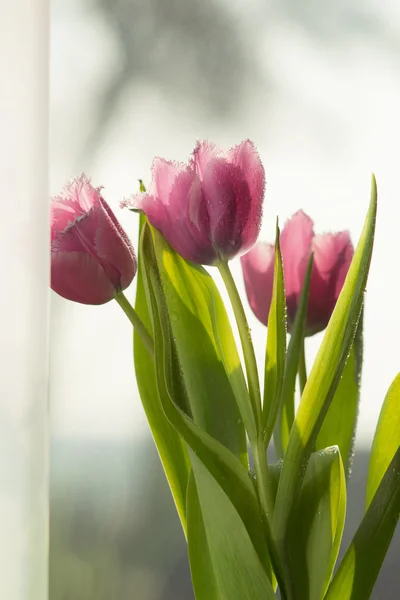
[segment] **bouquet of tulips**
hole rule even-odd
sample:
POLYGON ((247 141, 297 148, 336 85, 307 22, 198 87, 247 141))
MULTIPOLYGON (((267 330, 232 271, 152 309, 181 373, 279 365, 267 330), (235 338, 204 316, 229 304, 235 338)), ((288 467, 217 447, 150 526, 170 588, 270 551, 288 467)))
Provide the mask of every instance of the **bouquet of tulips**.
POLYGON ((197 600, 273 600, 278 590, 282 600, 363 600, 369 598, 400 515, 400 376, 395 379, 384 401, 373 443, 366 487, 365 514, 352 541, 337 566, 346 512, 346 482, 349 477, 358 408, 362 359, 363 300, 373 247, 377 201, 376 182, 372 177, 371 200, 358 246, 354 250, 347 232, 315 236, 311 219, 299 210, 280 232, 277 224, 275 244, 257 243, 265 188, 264 168, 253 144, 247 140, 225 153, 210 143, 198 143, 187 165, 155 158, 148 192, 140 181, 140 193, 120 204, 140 215, 138 262, 131 243, 98 188, 94 188, 85 176, 76 179, 52 202, 51 249, 51 288, 68 300, 94 305, 116 300, 134 327, 134 363, 140 396, 187 541, 194 593, 197 600), (249 305, 263 325, 267 326, 264 375, 262 388, 246 313, 228 262, 240 255, 249 305), (239 353, 228 315, 210 270, 202 265, 218 269, 229 296, 241 345, 239 353), (327 329, 308 376, 304 356, 304 338, 327 329), (133 306, 123 292, 136 276, 136 299, 133 306), (276 462, 268 462, 267 449, 274 444, 276 462), (296 412, 295 403, 297 377, 301 398, 296 412))

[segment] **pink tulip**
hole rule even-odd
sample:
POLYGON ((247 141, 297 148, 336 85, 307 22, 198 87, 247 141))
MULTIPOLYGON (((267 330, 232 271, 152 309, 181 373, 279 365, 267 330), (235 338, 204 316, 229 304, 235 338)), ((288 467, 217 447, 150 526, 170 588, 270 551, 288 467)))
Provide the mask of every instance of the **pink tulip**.
POLYGON ((133 248, 128 238, 110 208, 101 195, 101 188, 94 188, 83 174, 82 176, 73 180, 61 195, 53 198, 51 206, 51 288, 64 298, 85 304, 103 304, 114 298, 116 294, 129 286, 136 272, 137 264, 133 248))
POLYGON ((140 209, 146 214, 151 224, 159 229, 171 246, 185 259, 196 263, 211 265, 221 260, 228 260, 238 254, 246 251, 255 243, 259 232, 265 183, 264 168, 252 142, 247 140, 224 153, 215 146, 206 142, 198 143, 188 164, 170 162, 160 158, 154 160, 152 170, 152 182, 148 192, 136 196, 131 200, 122 204, 140 209))
MULTIPOLYGON (((315 235, 312 220, 302 211, 298 211, 286 224, 281 235, 281 248, 284 272, 288 325, 289 332, 295 318, 308 261, 312 251, 314 256, 311 278, 306 324, 306 335, 312 335, 324 329, 327 325, 341 290, 353 256, 353 248, 348 231, 333 234, 315 235)), ((274 246, 264 243, 259 243, 241 259, 247 296, 251 307, 256 316, 263 324, 267 325, 272 293, 274 270, 274 246)))

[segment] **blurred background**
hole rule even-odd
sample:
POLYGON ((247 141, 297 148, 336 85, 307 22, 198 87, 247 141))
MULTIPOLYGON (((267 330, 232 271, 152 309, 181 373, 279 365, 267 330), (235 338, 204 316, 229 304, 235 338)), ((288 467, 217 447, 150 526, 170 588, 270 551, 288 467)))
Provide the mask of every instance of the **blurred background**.
MULTIPOLYGON (((366 299, 364 376, 346 533, 343 545, 345 549, 362 516, 368 455, 377 418, 386 390, 400 368, 398 299, 400 290, 399 262, 400 18, 398 0, 301 0, 144 0, 52 0, 51 63, 50 192, 55 195, 70 178, 85 171, 96 186, 104 185, 104 195, 136 244, 137 217, 118 208, 120 200, 138 190, 138 177, 148 183, 153 156, 186 161, 197 139, 208 138, 224 148, 249 137, 256 143, 266 168, 267 182, 262 238, 273 241, 276 214, 282 223, 300 207, 314 219, 317 232, 349 229, 356 243, 368 204, 371 170, 377 175, 380 198, 376 243, 366 299)), ((193 599, 184 539, 138 397, 132 363, 130 325, 116 303, 94 308, 70 303, 52 294, 50 354, 51 452, 51 522, 50 599, 57 600, 188 600, 193 599)), ((372 598, 392 600, 400 597, 400 536, 397 532, 372 598)), ((248 311, 258 356, 262 364, 266 331, 248 311)), ((314 357, 322 337, 316 336, 306 344, 308 362, 314 357)), ((244 289, 238 261, 232 266, 242 294, 244 289)), ((134 284, 127 294, 134 299, 134 284)))

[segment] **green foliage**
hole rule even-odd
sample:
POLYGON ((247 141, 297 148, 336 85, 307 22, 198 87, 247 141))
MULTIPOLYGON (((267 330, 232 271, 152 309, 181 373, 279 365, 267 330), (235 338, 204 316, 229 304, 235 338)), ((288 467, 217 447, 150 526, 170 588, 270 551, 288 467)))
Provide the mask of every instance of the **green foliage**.
POLYGON ((383 404, 376 430, 371 452, 367 484, 366 501, 366 509, 369 506, 388 467, 390 462, 400 446, 400 373, 394 380, 388 391, 383 404))
POLYGON ((361 374, 363 349, 363 319, 361 315, 357 331, 343 374, 316 440, 316 451, 336 444, 339 448, 347 474, 351 467, 353 448, 360 395, 361 374))
POLYGON ((346 512, 346 473, 350 469, 360 392, 363 299, 372 254, 377 201, 376 183, 373 177, 370 204, 364 227, 342 290, 301 397, 299 408, 295 416, 295 383, 301 364, 313 256, 309 261, 289 345, 286 351, 286 302, 278 226, 276 234, 273 292, 269 316, 265 361, 264 400, 261 414, 260 386, 251 336, 238 292, 227 263, 217 265, 228 290, 237 321, 246 369, 246 382, 228 316, 216 285, 207 270, 183 260, 156 230, 144 223, 141 239, 136 311, 154 338, 154 362, 135 336, 135 363, 141 396, 183 525, 187 528, 188 548, 196 600, 273 600, 276 577, 279 581, 282 600, 360 600, 368 598, 396 526, 400 509, 400 376, 394 381, 384 402, 372 450, 367 490, 368 510, 336 574, 332 579, 340 547, 346 512), (268 466, 265 453, 273 432, 279 463, 268 466), (250 471, 245 435, 250 441, 255 475, 250 471))
POLYGON ((340 546, 344 525, 346 509, 346 487, 344 471, 340 453, 337 447, 331 447, 311 455, 296 506, 291 516, 288 537, 288 557, 295 598, 299 600, 319 600, 323 598, 333 572, 340 546))
POLYGON ((274 439, 276 451, 279 458, 283 458, 287 448, 290 432, 294 421, 295 409, 295 386, 301 350, 304 342, 305 324, 307 309, 307 305, 313 261, 313 256, 311 255, 308 264, 304 280, 298 308, 292 330, 291 337, 286 356, 285 368, 282 386, 279 412, 274 432, 274 439))
POLYGON ((276 232, 274 274, 273 290, 268 322, 268 330, 265 363, 264 395, 263 408, 263 425, 266 429, 265 434, 265 441, 267 446, 272 434, 278 414, 281 396, 285 365, 286 353, 286 305, 282 259, 279 242, 280 231, 277 225, 276 232))
MULTIPOLYGON (((141 399, 157 449, 169 483, 184 530, 186 529, 186 493, 188 478, 190 470, 190 465, 186 447, 181 437, 167 419, 163 409, 156 381, 154 362, 150 356, 140 338, 135 331, 134 336, 134 358, 136 378, 141 399)), ((153 330, 148 304, 145 293, 143 277, 143 257, 139 254, 137 278, 137 287, 135 309, 149 331, 153 330)), ((141 216, 140 233, 145 222, 145 217, 141 216)))
POLYGON ((325 600, 365 600, 369 598, 398 521, 400 512, 400 448, 398 448, 389 465, 370 504, 368 509, 330 585, 325 600))
MULTIPOLYGON (((271 579, 271 574, 266 543, 260 526, 261 518, 257 495, 246 469, 235 454, 196 423, 182 408, 181 394, 185 392, 183 385, 177 385, 177 377, 184 381, 184 375, 181 369, 171 369, 177 358, 177 353, 173 351, 176 341, 171 332, 171 325, 153 242, 153 233, 148 225, 142 237, 142 254, 145 258, 145 271, 153 322, 156 374, 159 393, 165 414, 193 452, 191 456, 192 466, 194 455, 196 461, 201 463, 221 490, 221 494, 225 494, 232 505, 232 511, 238 514, 253 546, 258 562, 271 579)), ((191 404, 196 401, 196 388, 191 388, 191 404)), ((198 494, 202 493, 202 488, 196 480, 196 486, 198 494)), ((205 517, 202 509, 203 522, 205 517)), ((199 524, 199 518, 194 520, 199 524)))
POLYGON ((221 600, 221 596, 219 590, 209 546, 207 539, 207 535, 198 496, 196 484, 194 476, 192 471, 189 480, 187 494, 188 539, 188 549, 191 571, 192 581, 196 596, 196 600, 221 600))
POLYGON ((247 468, 247 454, 245 430, 238 406, 248 396, 244 377, 229 321, 220 295, 212 278, 202 267, 188 263, 172 250, 158 231, 152 230, 154 254, 160 284, 159 289, 162 296, 174 344, 178 373, 171 381, 181 377, 194 422, 201 428, 232 451, 247 468))
MULTIPOLYGON (((204 591, 204 579, 209 571, 209 561, 205 574, 200 578, 200 589, 195 587, 196 599, 207 600, 214 598, 224 600, 253 600, 257 598, 265 600, 273 600, 275 596, 271 583, 250 539, 242 520, 230 500, 204 465, 197 457, 192 455, 193 471, 207 539, 207 547, 211 561, 219 594, 215 596, 209 596, 209 582, 205 583, 207 587, 204 591)), ((195 573, 199 566, 203 566, 204 556, 200 563, 195 563, 195 573)))
POLYGON ((366 218, 363 230, 341 293, 329 323, 302 396, 299 408, 290 435, 277 494, 273 525, 273 534, 278 547, 282 563, 287 569, 286 541, 290 516, 294 507, 316 439, 339 383, 354 339, 361 311, 363 299, 372 253, 375 225, 377 197, 375 180, 373 179, 370 205, 366 218))

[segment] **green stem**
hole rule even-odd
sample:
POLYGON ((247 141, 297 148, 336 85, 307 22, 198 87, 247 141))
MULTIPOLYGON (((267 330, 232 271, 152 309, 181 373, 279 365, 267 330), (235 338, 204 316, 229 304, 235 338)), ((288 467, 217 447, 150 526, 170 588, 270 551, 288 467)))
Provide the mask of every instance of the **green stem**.
POLYGON ((243 305, 231 272, 227 262, 221 262, 217 265, 230 298, 236 321, 242 346, 247 376, 250 400, 252 404, 257 423, 257 440, 250 440, 252 451, 258 492, 263 522, 273 567, 282 591, 282 598, 286 597, 284 584, 281 575, 281 571, 271 531, 274 502, 271 490, 266 451, 261 423, 261 396, 255 352, 243 305))
POLYGON ((299 363, 298 370, 300 386, 300 393, 302 396, 307 380, 307 373, 305 357, 305 342, 303 337, 302 343, 300 348, 299 363))
POLYGON ((218 268, 228 293, 234 313, 242 346, 247 377, 250 400, 259 426, 261 423, 261 397, 259 380, 255 353, 250 331, 241 299, 228 264, 227 262, 222 261, 218 263, 218 268))
POLYGON ((138 334, 147 350, 152 358, 154 355, 154 342, 150 334, 142 321, 139 316, 122 291, 115 296, 115 299, 121 307, 125 313, 138 334))
POLYGON ((280 563, 276 546, 271 532, 272 513, 274 505, 274 500, 271 493, 271 489, 269 482, 268 466, 265 447, 263 438, 259 438, 252 450, 259 500, 261 508, 261 512, 263 527, 268 546, 271 563, 278 583, 282 600, 287 600, 288 596, 287 589, 282 569, 280 563))
POLYGON ((268 526, 268 532, 267 530, 269 540, 272 544, 272 536, 270 532, 270 526, 273 517, 274 501, 271 490, 267 459, 263 436, 260 436, 256 443, 252 445, 252 452, 257 485, 260 504, 263 518, 268 526))

